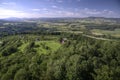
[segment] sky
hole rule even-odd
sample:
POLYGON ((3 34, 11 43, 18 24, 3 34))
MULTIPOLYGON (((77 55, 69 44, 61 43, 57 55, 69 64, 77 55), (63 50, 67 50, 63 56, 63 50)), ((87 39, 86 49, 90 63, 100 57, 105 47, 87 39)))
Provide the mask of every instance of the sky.
POLYGON ((88 17, 101 17, 116 18, 120 18, 120 0, 0 0, 0 18, 19 17, 17 18, 34 18, 47 17, 51 18, 56 17, 81 17, 79 18, 88 17))

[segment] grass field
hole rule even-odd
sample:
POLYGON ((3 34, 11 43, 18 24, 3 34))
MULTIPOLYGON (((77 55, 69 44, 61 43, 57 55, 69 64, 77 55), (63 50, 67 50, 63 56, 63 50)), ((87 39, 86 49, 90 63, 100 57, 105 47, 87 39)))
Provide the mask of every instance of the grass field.
POLYGON ((91 30, 92 34, 97 35, 111 35, 111 36, 119 38, 120 36, 120 29, 115 29, 114 31, 104 30, 95 29, 91 30))
POLYGON ((51 53, 56 51, 60 48, 61 44, 59 42, 53 41, 37 41, 39 42, 35 42, 35 45, 39 46, 34 49, 38 52, 36 53, 42 54, 46 54, 51 53))
MULTIPOLYGON (((33 49, 39 54, 45 54, 52 53, 56 51, 60 48, 61 44, 59 42, 55 41, 35 41, 35 47, 33 49)), ((29 46, 30 42, 28 42, 23 44, 19 47, 19 50, 22 52, 24 52, 27 46, 29 46)))

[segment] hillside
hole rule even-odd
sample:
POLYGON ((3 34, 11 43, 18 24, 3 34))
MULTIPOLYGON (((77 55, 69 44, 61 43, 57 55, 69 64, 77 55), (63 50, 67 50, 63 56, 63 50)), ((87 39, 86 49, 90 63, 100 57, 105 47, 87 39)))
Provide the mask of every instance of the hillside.
POLYGON ((114 41, 102 40, 86 37, 86 36, 70 34, 67 34, 62 37, 68 38, 67 39, 67 41, 63 44, 59 41, 62 36, 50 35, 17 35, 4 37, 0 39, 0 80, 119 80, 120 78, 120 42, 118 41, 114 41))

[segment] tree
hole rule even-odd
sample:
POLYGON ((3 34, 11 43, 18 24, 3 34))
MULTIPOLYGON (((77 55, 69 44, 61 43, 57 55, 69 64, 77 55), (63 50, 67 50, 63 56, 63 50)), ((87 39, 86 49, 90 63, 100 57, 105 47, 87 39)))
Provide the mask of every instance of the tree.
POLYGON ((29 72, 24 69, 20 69, 15 75, 14 80, 31 80, 30 75, 31 74, 27 73, 29 72))

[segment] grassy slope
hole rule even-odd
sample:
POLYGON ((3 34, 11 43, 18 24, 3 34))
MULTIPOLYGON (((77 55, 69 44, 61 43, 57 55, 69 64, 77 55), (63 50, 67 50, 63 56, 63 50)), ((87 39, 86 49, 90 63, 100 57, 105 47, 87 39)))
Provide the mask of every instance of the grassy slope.
POLYGON ((92 31, 93 34, 105 35, 103 34, 111 35, 116 37, 120 37, 120 29, 117 29, 113 31, 104 30, 94 29, 92 31))
POLYGON ((55 41, 39 41, 34 43, 40 47, 38 47, 34 49, 38 52, 36 53, 42 54, 40 53, 46 54, 50 52, 55 52, 57 49, 58 51, 58 49, 61 45, 61 44, 55 41))
POLYGON ((1 40, 0 41, 1 42, 5 41, 6 40, 7 40, 7 44, 3 47, 7 47, 14 44, 17 44, 21 42, 23 43, 18 47, 17 46, 18 51, 24 53, 26 49, 29 45, 31 42, 35 42, 35 46, 33 47, 34 51, 35 51, 39 54, 43 54, 52 53, 56 51, 57 51, 57 48, 58 50, 61 46, 61 44, 57 41, 57 37, 52 36, 50 37, 46 36, 44 37, 45 39, 49 38, 52 40, 45 40, 41 38, 41 36, 28 35, 22 36, 22 39, 21 36, 17 35, 18 36, 10 36, 6 37, 1 40), (40 41, 36 41, 36 38, 40 38, 41 40, 40 41))

